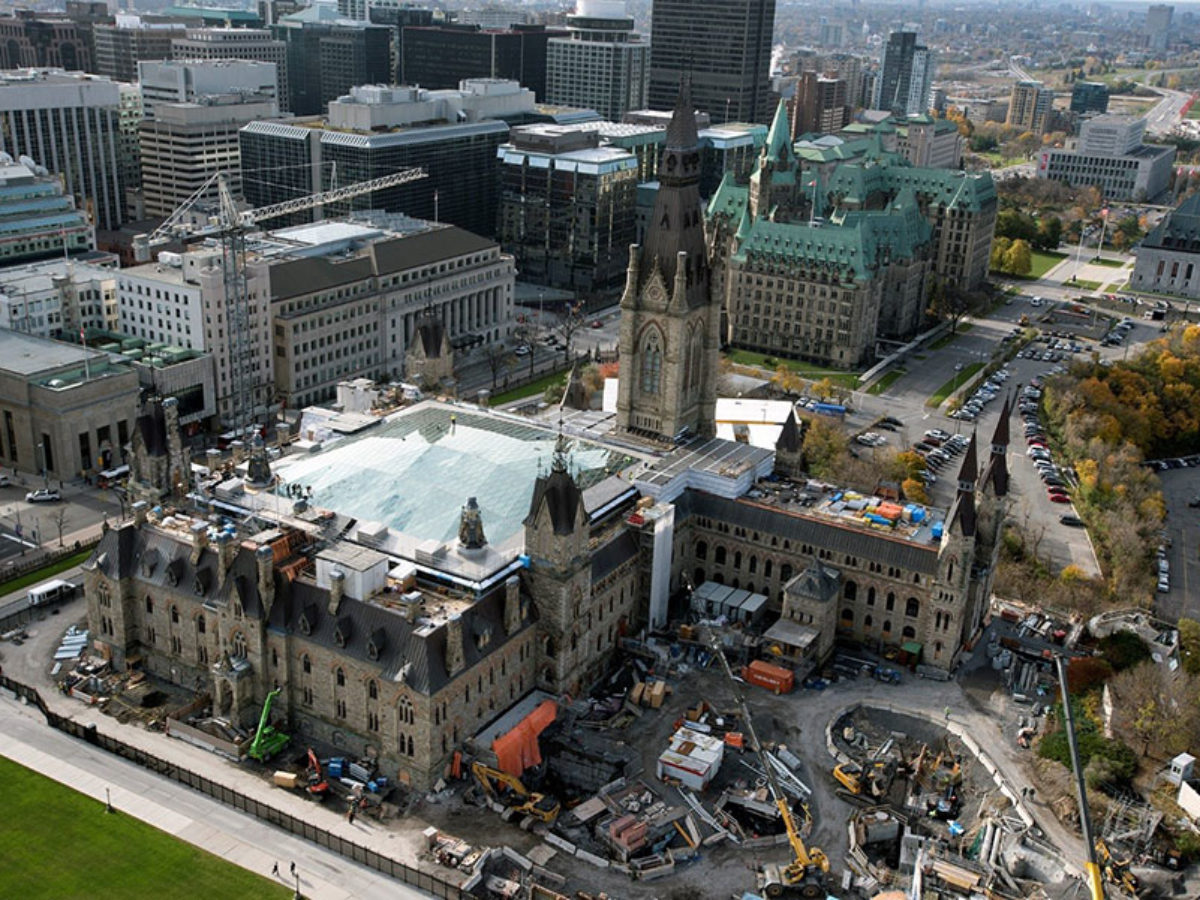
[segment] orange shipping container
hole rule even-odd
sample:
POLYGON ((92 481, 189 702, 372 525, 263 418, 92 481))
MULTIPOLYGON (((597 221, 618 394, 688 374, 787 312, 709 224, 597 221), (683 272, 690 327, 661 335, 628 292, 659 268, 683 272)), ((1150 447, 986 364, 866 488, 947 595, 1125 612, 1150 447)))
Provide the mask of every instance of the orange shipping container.
POLYGON ((757 685, 773 691, 778 694, 790 692, 794 686, 794 674, 791 670, 770 664, 761 660, 755 660, 742 668, 742 677, 749 683, 757 685))

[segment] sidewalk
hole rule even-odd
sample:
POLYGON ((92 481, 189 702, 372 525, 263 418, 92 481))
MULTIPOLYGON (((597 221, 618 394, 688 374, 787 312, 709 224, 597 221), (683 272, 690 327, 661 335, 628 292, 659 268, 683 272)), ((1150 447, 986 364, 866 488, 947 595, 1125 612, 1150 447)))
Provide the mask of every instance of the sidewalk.
MULTIPOLYGON (((103 803, 108 789, 114 808, 241 867, 270 878, 273 864, 280 864, 279 884, 293 889, 295 884, 287 875, 289 861, 297 863, 302 896, 316 900, 354 900, 358 898, 424 898, 426 894, 352 862, 324 848, 278 830, 188 788, 49 727, 35 707, 20 704, 4 692, 0 697, 0 754, 103 803)), ((375 829, 346 825, 347 836, 363 844, 375 829)), ((97 715, 97 724, 107 732, 113 720, 97 715)), ((121 737, 127 740, 136 729, 122 729, 121 737)), ((299 800, 312 816, 312 804, 299 800)), ((154 750, 162 755, 163 747, 156 743, 154 750)), ((164 744, 179 743, 159 736, 164 744)), ((274 801, 284 797, 276 791, 274 801)))

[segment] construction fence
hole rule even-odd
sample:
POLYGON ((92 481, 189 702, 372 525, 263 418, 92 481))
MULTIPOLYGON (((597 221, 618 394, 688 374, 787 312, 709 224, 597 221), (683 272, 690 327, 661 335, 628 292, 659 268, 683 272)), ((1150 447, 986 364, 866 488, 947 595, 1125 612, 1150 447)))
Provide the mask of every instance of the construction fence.
POLYGON ((95 724, 82 724, 55 712, 47 706, 36 689, 0 674, 0 686, 38 707, 50 726, 67 734, 180 783, 265 822, 324 847, 344 857, 439 898, 454 900, 469 897, 457 885, 393 859, 233 789, 228 786, 99 731, 95 724))

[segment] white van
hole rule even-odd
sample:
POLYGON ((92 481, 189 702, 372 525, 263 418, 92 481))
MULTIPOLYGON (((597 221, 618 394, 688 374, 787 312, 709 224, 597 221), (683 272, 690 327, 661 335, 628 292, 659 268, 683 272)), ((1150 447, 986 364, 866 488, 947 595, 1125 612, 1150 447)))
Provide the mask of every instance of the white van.
POLYGON ((67 601, 75 596, 80 589, 79 585, 63 580, 57 579, 30 589, 27 596, 31 606, 45 606, 67 601))

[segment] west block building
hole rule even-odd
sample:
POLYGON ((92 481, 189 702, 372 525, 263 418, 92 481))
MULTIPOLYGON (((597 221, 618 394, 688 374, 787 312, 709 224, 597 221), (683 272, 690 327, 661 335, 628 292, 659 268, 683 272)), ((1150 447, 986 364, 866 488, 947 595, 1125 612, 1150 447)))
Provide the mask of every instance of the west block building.
MULTIPOLYGON (((774 449, 713 438, 719 313, 704 245, 696 130, 686 95, 668 130, 660 167, 664 175, 646 240, 631 256, 622 313, 620 443, 601 437, 576 440, 510 416, 425 401, 344 436, 330 435, 321 450, 276 461, 271 477, 307 486, 306 501, 282 521, 260 494, 219 481, 203 485, 248 524, 233 533, 221 518, 198 518, 164 500, 160 512, 138 505, 132 520, 107 532, 85 569, 88 620, 99 650, 119 670, 134 667, 211 698, 214 714, 251 726, 268 691, 278 687, 281 727, 300 741, 320 740, 353 755, 377 758, 383 774, 424 790, 437 780, 457 749, 540 691, 578 696, 603 677, 621 637, 684 615, 671 598, 705 582, 765 594, 770 610, 749 651, 795 667, 800 677, 825 662, 839 636, 880 647, 899 646, 930 666, 949 670, 980 627, 990 590, 1007 493, 1007 413, 985 451, 971 441, 950 508, 885 506, 870 496, 831 490, 803 506, 788 499, 803 488, 803 429, 791 413, 774 449), (348 525, 331 538, 323 525, 332 516, 348 525), (676 426, 693 435, 673 444, 676 426), (453 465, 454 485, 437 475, 453 465), (885 513, 868 522, 867 506, 885 513)), ((159 447, 169 446, 161 416, 137 423, 159 447)))
POLYGON ((1200 195, 1194 194, 1187 198, 1174 210, 1168 213, 1138 244, 1131 286, 1141 290, 1172 294, 1200 301, 1200 195))

